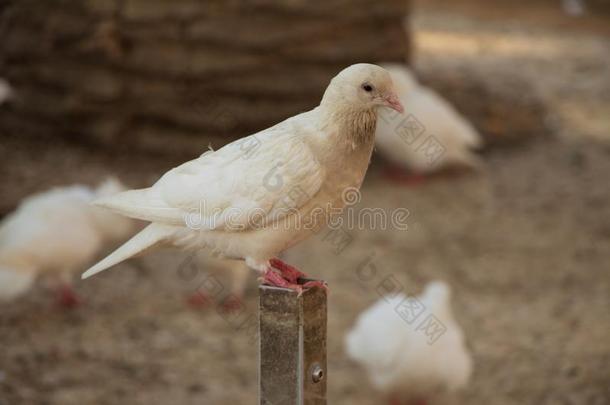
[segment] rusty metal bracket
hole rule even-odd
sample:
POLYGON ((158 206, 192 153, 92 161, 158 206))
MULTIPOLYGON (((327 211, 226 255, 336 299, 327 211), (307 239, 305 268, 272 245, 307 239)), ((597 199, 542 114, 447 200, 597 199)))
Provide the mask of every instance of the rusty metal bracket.
POLYGON ((326 405, 327 369, 326 345, 327 327, 327 290, 316 287, 306 290, 300 295, 295 291, 287 289, 262 285, 258 288, 260 293, 259 316, 260 340, 259 405, 326 405))

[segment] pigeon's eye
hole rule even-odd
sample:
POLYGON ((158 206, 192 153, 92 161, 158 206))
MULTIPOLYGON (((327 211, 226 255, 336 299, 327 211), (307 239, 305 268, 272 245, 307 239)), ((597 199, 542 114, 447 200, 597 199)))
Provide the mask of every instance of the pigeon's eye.
POLYGON ((362 85, 362 89, 366 91, 367 92, 371 92, 373 90, 373 86, 367 83, 366 83, 362 85))

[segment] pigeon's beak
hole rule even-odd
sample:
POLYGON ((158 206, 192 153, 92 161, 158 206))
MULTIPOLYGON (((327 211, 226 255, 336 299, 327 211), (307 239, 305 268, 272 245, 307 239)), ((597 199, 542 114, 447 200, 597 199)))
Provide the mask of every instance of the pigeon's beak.
POLYGON ((398 97, 395 93, 391 92, 385 97, 384 98, 384 105, 402 114, 404 111, 404 109, 398 97))

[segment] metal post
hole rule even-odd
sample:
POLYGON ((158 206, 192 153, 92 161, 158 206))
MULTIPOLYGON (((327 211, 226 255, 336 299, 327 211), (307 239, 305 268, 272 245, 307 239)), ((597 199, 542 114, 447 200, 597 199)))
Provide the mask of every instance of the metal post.
POLYGON ((258 288, 260 293, 259 318, 260 338, 259 405, 326 405, 326 366, 327 302, 326 290, 317 287, 305 290, 300 296, 292 290, 262 285, 258 288))

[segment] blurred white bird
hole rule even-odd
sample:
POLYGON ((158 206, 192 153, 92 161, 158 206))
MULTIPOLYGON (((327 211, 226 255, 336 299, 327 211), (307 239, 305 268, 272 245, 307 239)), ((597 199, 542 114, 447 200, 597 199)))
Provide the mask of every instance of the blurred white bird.
POLYGON ((171 170, 150 188, 128 191, 96 203, 120 214, 152 222, 149 226, 109 256, 84 273, 84 279, 145 250, 161 245, 172 245, 187 249, 206 249, 227 258, 244 259, 249 267, 260 272, 267 284, 300 290, 296 282, 304 274, 275 258, 279 253, 308 237, 328 220, 328 216, 345 207, 344 193, 358 191, 368 167, 373 147, 378 107, 388 107, 402 113, 402 107, 393 89, 392 81, 387 71, 375 65, 357 64, 345 69, 333 78, 317 108, 288 119, 268 129, 229 144, 216 151, 208 151, 198 158, 171 170))
POLYGON ((465 386, 469 381, 472 371, 472 359, 465 345, 463 332, 454 319, 450 306, 450 287, 442 282, 433 282, 427 285, 422 295, 408 300, 404 294, 382 298, 359 316, 356 325, 346 336, 346 347, 349 357, 361 364, 367 371, 374 386, 390 398, 393 404, 399 404, 404 400, 414 403, 422 403, 424 399, 443 392, 449 392, 465 386))
POLYGON ((403 169, 409 169, 419 174, 429 173, 448 166, 463 166, 477 168, 480 164, 480 159, 471 151, 481 146, 482 141, 480 135, 469 122, 452 107, 449 103, 436 93, 417 82, 412 73, 405 65, 383 65, 389 71, 396 88, 401 102, 405 109, 405 115, 398 115, 388 111, 381 111, 376 133, 376 149, 393 163, 403 169))
POLYGON ((60 303, 68 306, 74 306, 80 301, 71 288, 71 277, 74 272, 79 271, 92 262, 103 247, 124 240, 136 230, 134 221, 90 205, 93 199, 114 194, 126 188, 115 179, 108 179, 94 190, 86 186, 78 185, 56 188, 27 197, 15 211, 7 216, 0 225, 0 300, 11 300, 25 293, 31 286, 38 275, 49 276, 60 291, 60 303))

